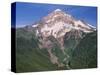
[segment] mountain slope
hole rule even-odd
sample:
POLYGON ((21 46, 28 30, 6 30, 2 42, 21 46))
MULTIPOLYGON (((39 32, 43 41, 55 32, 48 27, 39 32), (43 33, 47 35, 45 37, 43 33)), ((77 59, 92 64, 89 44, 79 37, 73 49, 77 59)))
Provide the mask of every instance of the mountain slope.
POLYGON ((84 68, 96 68, 97 66, 97 36, 96 32, 92 32, 94 33, 90 33, 85 36, 76 47, 73 52, 71 60, 71 64, 70 62, 71 65, 71 68, 77 68, 75 69, 84 68))
POLYGON ((46 49, 39 49, 38 44, 39 43, 37 38, 35 36, 34 38, 34 33, 31 33, 31 32, 24 29, 17 29, 16 36, 17 36, 16 39, 16 68, 17 72, 24 72, 37 71, 52 70, 58 69, 57 68, 57 66, 52 64, 49 59, 49 55, 46 49))

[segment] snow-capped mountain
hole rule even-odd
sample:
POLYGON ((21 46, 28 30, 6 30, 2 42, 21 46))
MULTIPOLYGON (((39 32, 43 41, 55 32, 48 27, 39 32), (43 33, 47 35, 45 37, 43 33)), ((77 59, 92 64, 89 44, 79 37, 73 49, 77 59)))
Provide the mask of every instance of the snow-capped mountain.
MULTIPOLYGON (((97 53, 90 50, 95 49, 96 49, 96 28, 91 25, 87 23, 82 20, 78 20, 76 19, 71 15, 62 11, 61 9, 57 9, 55 10, 46 16, 44 17, 39 21, 29 26, 29 25, 23 28, 17 29, 16 36, 17 34, 17 41, 18 49, 20 49, 16 51, 20 51, 26 52, 26 54, 27 56, 27 52, 28 53, 33 55, 30 57, 35 57, 34 58, 32 58, 33 61, 33 62, 41 57, 42 60, 45 60, 46 58, 47 62, 45 61, 41 62, 41 63, 48 64, 48 66, 50 63, 52 64, 58 67, 57 68, 57 69, 61 68, 71 69, 70 63, 72 62, 73 63, 71 60, 76 60, 77 60, 78 63, 81 62, 81 59, 83 59, 84 56, 87 56, 84 59, 90 54, 90 56, 88 60, 91 58, 91 53, 88 52, 90 51, 94 54, 95 53, 97 53), (74 50, 76 55, 74 55, 73 59, 72 58, 73 52, 74 50), (80 58, 79 60, 78 60, 75 58, 74 57, 80 58), (26 51, 30 51, 30 53, 28 52, 26 51), (50 59, 50 62, 49 64, 48 62, 49 62, 50 59), (33 59, 35 58, 35 60, 33 60, 33 59), (93 40, 95 41, 90 41, 93 40), (35 56, 40 56, 38 57, 35 56), (85 49, 84 47, 85 45, 85 49), (87 52, 84 52, 85 51, 87 52)), ((38 61, 40 65, 40 60, 39 62, 39 60, 35 62, 37 63, 38 61)), ((85 60, 82 60, 82 66, 84 61, 85 60)), ((76 64, 76 63, 73 64, 77 65, 76 64)), ((51 65, 49 66, 50 68, 51 66, 51 65)), ((91 59, 90 61, 92 62, 91 59)), ((85 65, 86 66, 89 64, 85 65)), ((23 55, 25 55, 24 53, 23 55)), ((87 63, 87 60, 86 61, 87 63)), ((33 66, 33 63, 32 64, 33 66)))
POLYGON ((47 37, 52 35, 53 36, 56 38, 59 38, 65 35, 67 33, 65 32, 70 32, 71 30, 75 30, 82 31, 86 33, 89 33, 95 30, 95 29, 92 25, 88 25, 90 24, 84 22, 80 20, 76 20, 73 16, 64 12, 60 9, 57 9, 55 10, 46 16, 47 17, 42 18, 42 20, 38 23, 32 26, 32 27, 36 27, 37 28, 36 31, 37 35, 42 35, 43 37, 47 37))

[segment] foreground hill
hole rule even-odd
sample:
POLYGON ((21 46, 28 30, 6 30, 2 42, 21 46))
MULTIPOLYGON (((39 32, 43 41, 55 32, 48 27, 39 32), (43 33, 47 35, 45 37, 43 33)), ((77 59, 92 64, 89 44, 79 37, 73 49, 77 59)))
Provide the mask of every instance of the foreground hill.
MULTIPOLYGON (((53 70, 68 69, 72 69, 77 68, 75 69, 84 68, 95 68, 97 65, 97 46, 96 48, 97 43, 96 32, 94 32, 87 34, 84 38, 79 41, 79 43, 74 46, 69 43, 66 43, 68 41, 65 41, 65 46, 66 48, 65 49, 66 55, 63 54, 59 46, 59 44, 57 40, 53 37, 49 37, 50 40, 53 40, 54 44, 53 44, 54 46, 52 50, 52 53, 58 57, 59 58, 59 62, 63 63, 64 64, 68 63, 68 66, 59 67, 55 64, 54 64, 50 61, 50 57, 47 49, 45 48, 39 48, 38 44, 40 43, 38 38, 35 36, 34 31, 35 30, 29 31, 25 28, 19 28, 18 30, 17 28, 16 35, 16 62, 17 72, 34 71, 38 71, 53 70), (67 60, 63 61, 64 57, 67 60), (69 48, 66 46, 69 45, 69 48)), ((73 42, 71 39, 70 42, 73 42)), ((75 40, 74 43, 75 45, 75 40)))
POLYGON ((97 66, 97 36, 96 32, 92 32, 94 33, 87 34, 80 42, 76 47, 73 52, 72 54, 71 63, 70 64, 71 68, 77 68, 75 69, 86 68, 96 68, 97 66))

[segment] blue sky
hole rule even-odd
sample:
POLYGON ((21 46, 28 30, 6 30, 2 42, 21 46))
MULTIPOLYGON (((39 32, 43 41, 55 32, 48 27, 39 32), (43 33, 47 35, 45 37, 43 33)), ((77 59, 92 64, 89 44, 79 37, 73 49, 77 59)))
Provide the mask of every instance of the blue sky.
POLYGON ((16 23, 17 27, 24 27, 22 26, 33 24, 33 23, 38 21, 45 16, 46 16, 50 13, 56 9, 60 9, 65 12, 69 14, 70 14, 77 19, 83 20, 88 23, 94 26, 98 25, 97 24, 97 8, 95 7, 81 6, 64 5, 49 4, 43 4, 35 3, 31 3, 17 2, 16 5, 16 23))

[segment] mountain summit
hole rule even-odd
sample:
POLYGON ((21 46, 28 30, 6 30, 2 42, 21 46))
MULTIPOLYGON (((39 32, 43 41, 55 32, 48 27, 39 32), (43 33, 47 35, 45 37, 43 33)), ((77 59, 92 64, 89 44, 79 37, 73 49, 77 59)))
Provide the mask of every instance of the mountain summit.
POLYGON ((61 9, 56 9, 55 12, 62 11, 61 9))

